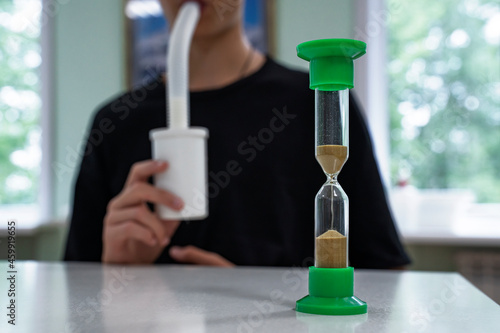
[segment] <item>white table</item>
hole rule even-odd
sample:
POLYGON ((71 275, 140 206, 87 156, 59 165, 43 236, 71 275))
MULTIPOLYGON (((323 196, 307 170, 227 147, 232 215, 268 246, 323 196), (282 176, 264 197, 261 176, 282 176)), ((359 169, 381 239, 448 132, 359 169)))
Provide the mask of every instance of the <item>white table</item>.
POLYGON ((230 269, 187 266, 119 266, 84 263, 55 263, 17 262, 16 298, 16 326, 7 325, 6 309, 7 301, 7 262, 2 262, 2 273, 0 285, 1 315, 0 332, 121 332, 235 332, 240 333, 265 332, 500 332, 500 307, 457 273, 438 273, 355 270, 355 295, 368 302, 368 314, 355 316, 322 316, 302 314, 294 311, 295 301, 307 294, 307 270, 296 268, 242 268, 230 269))

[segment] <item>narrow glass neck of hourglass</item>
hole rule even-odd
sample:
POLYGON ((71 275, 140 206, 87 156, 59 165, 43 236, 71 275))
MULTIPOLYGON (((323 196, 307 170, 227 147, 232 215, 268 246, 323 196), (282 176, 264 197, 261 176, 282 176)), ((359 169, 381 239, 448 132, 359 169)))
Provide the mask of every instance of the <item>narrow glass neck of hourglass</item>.
POLYGON ((337 181, 338 174, 326 174, 327 178, 327 180, 326 184, 330 184, 334 185, 338 184, 338 179, 337 181))

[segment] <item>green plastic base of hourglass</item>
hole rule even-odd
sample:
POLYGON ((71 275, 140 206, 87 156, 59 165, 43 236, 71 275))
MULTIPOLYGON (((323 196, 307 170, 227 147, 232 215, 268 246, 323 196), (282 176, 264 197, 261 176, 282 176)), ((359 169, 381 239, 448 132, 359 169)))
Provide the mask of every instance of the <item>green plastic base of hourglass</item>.
POLYGON ((296 311, 313 314, 330 315, 354 315, 367 313, 367 304, 353 295, 353 285, 354 271, 352 267, 342 268, 317 268, 312 265, 309 269, 309 295, 301 299, 296 302, 296 311))

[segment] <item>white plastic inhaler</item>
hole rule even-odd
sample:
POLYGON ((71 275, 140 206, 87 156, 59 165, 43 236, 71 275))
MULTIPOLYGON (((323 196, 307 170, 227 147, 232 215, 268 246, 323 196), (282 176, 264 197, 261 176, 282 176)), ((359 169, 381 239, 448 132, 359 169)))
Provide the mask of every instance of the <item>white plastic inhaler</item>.
POLYGON ((180 197, 184 202, 184 208, 180 211, 176 211, 166 206, 158 204, 156 210, 160 218, 171 220, 197 220, 206 218, 208 214, 207 179, 207 147, 208 129, 201 127, 189 127, 189 96, 188 71, 189 49, 194 31, 200 16, 199 4, 195 2, 186 2, 182 7, 174 24, 170 39, 170 44, 167 59, 167 86, 168 106, 167 117, 169 124, 168 128, 160 128, 150 131, 150 138, 152 142, 152 159, 165 161, 169 162, 169 168, 164 172, 155 175, 154 180, 155 186, 170 192, 180 197))

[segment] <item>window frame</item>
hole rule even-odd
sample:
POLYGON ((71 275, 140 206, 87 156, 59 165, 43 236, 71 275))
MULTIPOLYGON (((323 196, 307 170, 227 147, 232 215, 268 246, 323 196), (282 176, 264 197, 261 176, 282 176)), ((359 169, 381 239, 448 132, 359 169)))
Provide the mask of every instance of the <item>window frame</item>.
POLYGON ((52 122, 53 118, 52 110, 54 110, 55 103, 53 93, 54 89, 54 52, 54 17, 48 14, 43 10, 50 4, 50 0, 41 0, 41 12, 40 16, 41 24, 40 40, 41 46, 41 54, 42 60, 40 73, 41 87, 41 96, 42 104, 40 122, 41 120, 42 137, 41 141, 42 159, 41 163, 40 184, 38 198, 40 225, 50 222, 53 217, 53 178, 51 164, 53 153, 53 147, 52 143, 54 139, 52 122))
POLYGON ((383 19, 388 15, 384 0, 354 0, 355 11, 354 39, 362 40, 367 43, 367 53, 355 61, 355 86, 356 96, 362 105, 371 135, 377 160, 384 185, 386 189, 390 189, 390 149, 389 130, 388 81, 388 77, 385 70, 386 66, 387 36, 387 26, 383 19))

